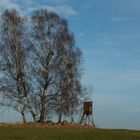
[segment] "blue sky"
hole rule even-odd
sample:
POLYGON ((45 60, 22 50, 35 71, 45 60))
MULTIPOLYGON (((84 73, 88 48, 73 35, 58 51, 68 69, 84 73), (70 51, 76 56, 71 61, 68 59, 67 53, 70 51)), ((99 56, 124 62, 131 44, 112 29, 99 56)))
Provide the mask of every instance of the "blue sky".
MULTIPOLYGON (((39 8, 47 8, 54 11, 67 18, 69 25, 70 30, 75 34, 76 41, 76 45, 81 48, 84 56, 84 67, 85 73, 83 77, 83 84, 93 87, 92 96, 94 103, 94 108, 95 122, 97 127, 112 128, 140 129, 140 85, 140 15, 139 17, 140 9, 140 0, 69 0, 10 0, 0 0, 0 12, 7 8, 14 8, 18 9, 21 13, 26 14, 30 14, 32 10, 39 8)), ((7 119, 14 120, 18 116, 13 114, 7 116, 8 113, 6 113, 0 116, 0 120, 3 121, 7 119)))

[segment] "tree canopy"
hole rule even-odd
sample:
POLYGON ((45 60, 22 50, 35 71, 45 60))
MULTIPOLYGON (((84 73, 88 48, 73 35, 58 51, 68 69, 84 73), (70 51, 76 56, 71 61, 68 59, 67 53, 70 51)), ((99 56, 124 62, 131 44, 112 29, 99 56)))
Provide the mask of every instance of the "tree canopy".
POLYGON ((32 115, 33 121, 44 122, 49 114, 58 116, 58 121, 61 122, 62 120, 62 116, 67 116, 71 118, 71 121, 73 121, 73 115, 77 110, 83 97, 83 87, 81 83, 82 65, 82 55, 81 51, 75 44, 74 34, 70 32, 68 27, 68 23, 66 19, 53 12, 51 12, 46 9, 41 9, 33 11, 32 15, 27 17, 21 14, 14 9, 4 11, 1 16, 0 35, 0 78, 0 89, 1 105, 16 111, 21 114, 24 122, 26 122, 26 114, 30 113, 32 115))

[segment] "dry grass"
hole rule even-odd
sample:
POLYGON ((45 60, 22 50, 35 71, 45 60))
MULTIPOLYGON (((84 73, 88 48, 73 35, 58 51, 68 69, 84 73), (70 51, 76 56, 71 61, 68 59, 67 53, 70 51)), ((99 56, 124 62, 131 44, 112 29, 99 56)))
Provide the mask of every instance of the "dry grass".
POLYGON ((88 125, 80 125, 77 123, 69 123, 65 124, 61 123, 63 124, 59 123, 49 123, 51 122, 47 123, 31 123, 33 122, 25 123, 18 122, 16 123, 0 123, 0 128, 92 128, 92 129, 95 127, 88 125))

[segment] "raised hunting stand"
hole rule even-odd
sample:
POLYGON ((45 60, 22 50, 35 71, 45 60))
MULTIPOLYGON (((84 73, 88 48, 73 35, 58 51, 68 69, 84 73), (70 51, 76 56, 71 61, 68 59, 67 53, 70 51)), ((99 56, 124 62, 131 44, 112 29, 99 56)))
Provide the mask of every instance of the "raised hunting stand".
POLYGON ((83 113, 80 119, 79 123, 82 124, 87 125, 91 125, 95 126, 94 121, 92 109, 92 101, 88 101, 90 102, 84 102, 83 107, 83 113))

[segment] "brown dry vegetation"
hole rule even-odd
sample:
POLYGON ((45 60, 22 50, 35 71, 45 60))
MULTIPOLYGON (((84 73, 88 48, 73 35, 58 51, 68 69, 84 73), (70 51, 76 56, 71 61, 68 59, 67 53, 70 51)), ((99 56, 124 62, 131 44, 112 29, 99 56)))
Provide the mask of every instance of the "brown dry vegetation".
POLYGON ((0 123, 0 128, 93 128, 91 129, 96 128, 90 125, 81 125, 77 123, 69 123, 65 122, 59 123, 53 123, 50 121, 51 122, 39 123, 30 122, 26 123, 19 122, 15 123, 0 123))

